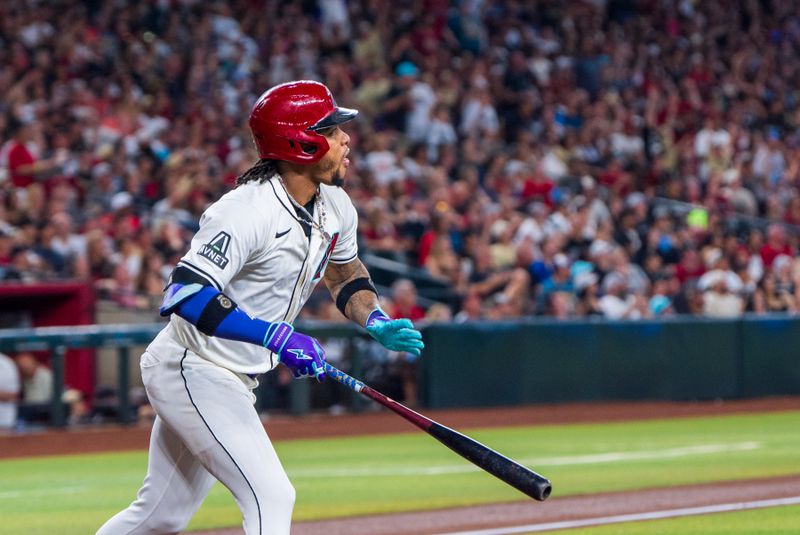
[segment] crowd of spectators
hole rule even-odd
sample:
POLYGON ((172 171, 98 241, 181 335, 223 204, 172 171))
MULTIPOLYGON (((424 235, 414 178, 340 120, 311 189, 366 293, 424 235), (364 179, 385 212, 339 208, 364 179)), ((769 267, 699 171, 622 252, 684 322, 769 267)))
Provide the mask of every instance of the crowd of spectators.
POLYGON ((423 268, 461 295, 460 307, 423 309, 407 300, 408 287, 395 288, 399 312, 459 321, 527 316, 642 318, 678 313, 733 316, 746 312, 797 311, 800 304, 800 262, 797 257, 800 209, 800 6, 796 1, 718 0, 527 0, 418 0, 218 1, 187 0, 26 2, 0 2, 0 278, 25 281, 53 277, 90 278, 102 294, 125 306, 147 308, 160 299, 166 277, 187 247, 201 213, 257 160, 246 124, 251 105, 263 89, 290 79, 316 79, 327 84, 341 104, 361 109, 362 116, 348 126, 352 148, 348 190, 360 213, 363 249, 423 268))

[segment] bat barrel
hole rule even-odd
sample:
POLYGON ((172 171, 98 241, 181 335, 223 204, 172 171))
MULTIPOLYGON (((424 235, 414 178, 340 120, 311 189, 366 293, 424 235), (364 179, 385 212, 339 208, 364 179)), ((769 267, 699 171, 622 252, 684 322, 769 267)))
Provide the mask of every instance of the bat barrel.
POLYGON ((532 498, 538 501, 545 501, 550 495, 552 491, 552 486, 549 480, 541 476, 518 464, 519 469, 507 468, 501 471, 501 477, 490 471, 493 475, 501 478, 505 482, 532 498))
POLYGON ((550 481, 544 477, 473 439, 438 423, 434 422, 428 432, 441 443, 479 467, 537 501, 544 501, 550 496, 552 489, 550 481))
POLYGON ((482 469, 534 499, 540 501, 547 500, 552 490, 551 482, 546 478, 474 440, 434 421, 429 418, 406 407, 334 367, 326 363, 326 371, 329 377, 383 405, 431 435, 444 445, 482 469))

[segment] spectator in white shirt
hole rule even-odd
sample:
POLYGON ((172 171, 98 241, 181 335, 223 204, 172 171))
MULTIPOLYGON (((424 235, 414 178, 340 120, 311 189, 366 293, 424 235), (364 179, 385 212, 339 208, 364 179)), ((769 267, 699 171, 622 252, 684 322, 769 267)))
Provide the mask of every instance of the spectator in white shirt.
POLYGON ((726 150, 729 146, 731 141, 731 136, 726 130, 718 125, 718 121, 710 117, 705 120, 703 129, 700 130, 695 137, 694 145, 695 153, 698 157, 704 158, 708 156, 712 146, 716 146, 721 147, 726 150))
POLYGON ((606 294, 598 300, 600 308, 604 316, 609 319, 619 320, 620 319, 640 319, 646 316, 648 309, 648 305, 647 300, 640 295, 628 294, 628 290, 626 278, 622 275, 615 272, 607 275, 603 281, 603 287, 606 294))
POLYGON ((442 105, 438 105, 435 109, 433 119, 430 123, 427 133, 428 156, 430 161, 436 161, 438 157, 440 147, 446 145, 454 145, 458 139, 446 106, 442 105))
POLYGON ((0 353, 0 430, 12 428, 15 426, 17 418, 17 401, 20 391, 20 380, 17 368, 13 360, 4 354, 0 353))
POLYGON ((460 128, 461 133, 468 136, 476 133, 481 137, 494 138, 497 134, 499 130, 499 120, 495 109, 492 103, 491 95, 485 86, 474 91, 465 101, 462 111, 462 118, 460 128))

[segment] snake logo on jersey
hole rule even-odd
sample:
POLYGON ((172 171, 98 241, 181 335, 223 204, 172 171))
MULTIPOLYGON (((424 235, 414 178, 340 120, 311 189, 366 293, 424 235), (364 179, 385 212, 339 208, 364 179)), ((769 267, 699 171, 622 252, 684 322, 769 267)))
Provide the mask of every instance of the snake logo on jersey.
POLYGON ((312 280, 315 282, 320 279, 324 272, 328 262, 338 240, 339 236, 339 232, 336 232, 332 237, 330 243, 327 248, 325 253, 317 269, 312 280))
POLYGON ((218 233, 209 243, 205 244, 199 249, 198 254, 208 259, 221 269, 225 268, 229 261, 229 260, 226 256, 231 240, 231 236, 227 233, 223 231, 218 233))

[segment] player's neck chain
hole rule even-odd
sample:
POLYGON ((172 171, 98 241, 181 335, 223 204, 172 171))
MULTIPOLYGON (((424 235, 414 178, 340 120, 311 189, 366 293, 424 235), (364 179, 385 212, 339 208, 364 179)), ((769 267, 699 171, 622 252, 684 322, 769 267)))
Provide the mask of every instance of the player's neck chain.
POLYGON ((288 191, 282 177, 278 174, 278 178, 291 203, 298 212, 302 215, 305 222, 320 232, 326 241, 331 241, 331 238, 325 229, 326 223, 326 216, 325 203, 318 186, 314 196, 314 202, 315 210, 318 215, 318 221, 315 221, 313 217, 306 208, 296 201, 288 191))

